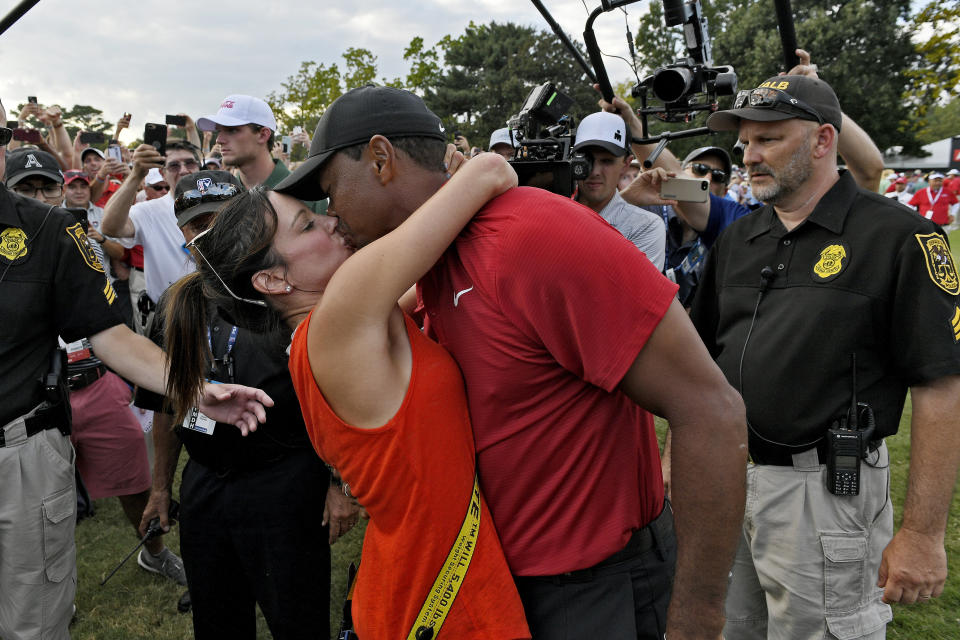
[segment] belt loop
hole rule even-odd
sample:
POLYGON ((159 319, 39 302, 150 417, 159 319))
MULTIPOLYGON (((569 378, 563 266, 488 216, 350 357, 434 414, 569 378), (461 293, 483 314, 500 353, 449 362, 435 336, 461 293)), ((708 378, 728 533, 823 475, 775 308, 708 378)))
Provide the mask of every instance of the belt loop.
POLYGON ((820 471, 820 466, 818 451, 815 447, 804 451, 792 454, 793 467, 795 471, 801 472, 820 471))

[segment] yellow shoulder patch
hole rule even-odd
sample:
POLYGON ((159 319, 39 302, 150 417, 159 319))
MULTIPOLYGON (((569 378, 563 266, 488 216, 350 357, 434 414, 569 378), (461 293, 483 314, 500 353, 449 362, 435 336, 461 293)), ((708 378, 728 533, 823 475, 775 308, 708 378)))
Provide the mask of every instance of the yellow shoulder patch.
POLYGON ((26 235, 23 230, 18 228, 9 227, 0 232, 0 256, 11 262, 26 256, 27 252, 26 239, 26 235))
POLYGON ((951 295, 957 295, 960 291, 960 283, 954 261, 948 245, 943 236, 937 233, 916 234, 915 237, 920 245, 925 258, 927 269, 931 279, 936 285, 951 295))
POLYGON ((956 342, 960 342, 960 306, 955 305, 954 313, 950 321, 951 326, 955 341, 956 342))
POLYGON ((73 239, 79 251, 87 265, 92 269, 103 274, 104 270, 96 254, 90 245, 86 234, 81 224, 77 223, 65 229, 67 234, 73 239))

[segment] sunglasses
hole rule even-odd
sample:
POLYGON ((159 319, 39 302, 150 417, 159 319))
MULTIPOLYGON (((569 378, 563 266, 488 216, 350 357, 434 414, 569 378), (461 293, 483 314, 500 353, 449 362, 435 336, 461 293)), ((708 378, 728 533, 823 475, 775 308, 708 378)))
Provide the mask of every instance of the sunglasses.
POLYGON ((20 195, 28 197, 33 197, 38 193, 42 193, 44 197, 51 198, 55 198, 62 195, 62 185, 53 183, 55 184, 46 184, 41 187, 37 187, 25 184, 18 184, 10 188, 20 195))
POLYGON ((0 146, 4 146, 8 144, 11 140, 13 135, 13 130, 9 128, 5 127, 0 127, 0 146))
POLYGON ((687 165, 698 177, 705 177, 709 174, 711 177, 711 181, 717 183, 727 183, 727 173, 719 169, 715 169, 709 165, 702 163, 691 163, 687 165))
POLYGON ((268 306, 266 302, 262 300, 257 300, 240 297, 232 291, 213 266, 206 258, 196 243, 213 229, 212 225, 197 235, 189 242, 185 246, 189 249, 193 249, 206 262, 210 269, 223 286, 227 293, 236 300, 264 307, 268 306))
POLYGON ((167 185, 146 185, 146 187, 151 189, 155 191, 169 191, 171 186, 167 185))
POLYGON ((781 90, 768 87, 762 87, 751 90, 746 90, 738 92, 733 109, 739 109, 747 105, 754 108, 765 108, 797 115, 801 117, 810 116, 820 124, 825 123, 817 111, 800 100, 781 90))
POLYGON ((175 212, 178 214, 185 210, 203 203, 227 201, 239 192, 240 188, 236 185, 231 183, 213 183, 202 191, 198 189, 187 191, 179 195, 174 202, 175 208, 175 212))
POLYGON ((167 163, 164 168, 168 171, 179 172, 183 166, 185 168, 189 171, 194 171, 199 167, 199 163, 194 160, 187 160, 183 162, 175 161, 167 163))

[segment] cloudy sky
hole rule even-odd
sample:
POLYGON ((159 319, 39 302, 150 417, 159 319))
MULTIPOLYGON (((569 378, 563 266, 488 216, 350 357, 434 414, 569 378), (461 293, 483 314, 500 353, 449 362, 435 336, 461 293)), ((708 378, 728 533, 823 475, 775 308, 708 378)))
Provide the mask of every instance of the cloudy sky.
MULTIPOLYGON (((246 0, 164 0, 160 2, 89 0, 42 0, 0 38, 0 97, 8 109, 36 94, 41 104, 88 104, 104 110, 106 120, 115 121, 126 111, 133 113, 132 128, 121 137, 126 143, 141 135, 145 121, 162 122, 164 114, 186 112, 195 118, 215 112, 224 95, 241 92, 261 97, 274 90, 306 60, 343 66, 341 55, 349 46, 367 48, 377 56, 379 77, 403 76, 409 71, 401 52, 414 36, 421 36, 430 47, 446 34, 459 35, 470 22, 508 21, 550 30, 536 8, 528 0, 323 0, 319 2, 246 0)), ((606 52, 627 57, 624 15, 619 10, 600 17, 595 24, 599 43, 606 52)), ((588 12, 582 0, 542 0, 563 28, 580 42, 588 12)), ((607 64, 612 81, 633 77, 626 63, 611 58, 607 64)), ((632 33, 648 0, 627 7, 632 33)), ((0 17, 8 14, 18 0, 0 0, 0 17)), ((586 0, 587 8, 599 6, 598 0, 586 0)))

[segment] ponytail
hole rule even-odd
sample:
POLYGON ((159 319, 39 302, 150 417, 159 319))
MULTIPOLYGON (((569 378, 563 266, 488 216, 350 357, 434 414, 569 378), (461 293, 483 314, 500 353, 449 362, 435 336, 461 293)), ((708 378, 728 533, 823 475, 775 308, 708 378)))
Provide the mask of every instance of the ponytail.
POLYGON ((195 404, 203 389, 205 375, 212 358, 207 338, 210 320, 207 301, 204 296, 202 276, 198 271, 184 277, 172 285, 167 294, 165 344, 169 367, 166 394, 173 406, 176 416, 175 421, 179 423, 195 404))

